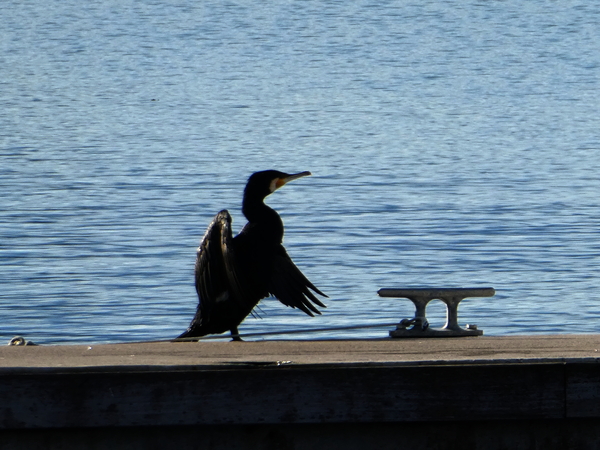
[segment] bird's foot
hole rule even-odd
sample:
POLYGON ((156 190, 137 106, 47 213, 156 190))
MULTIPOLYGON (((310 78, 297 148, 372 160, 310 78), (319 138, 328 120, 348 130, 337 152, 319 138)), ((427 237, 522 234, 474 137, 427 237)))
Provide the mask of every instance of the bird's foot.
POLYGON ((238 331, 237 328, 230 330, 232 341, 243 341, 243 340, 240 336, 238 331))

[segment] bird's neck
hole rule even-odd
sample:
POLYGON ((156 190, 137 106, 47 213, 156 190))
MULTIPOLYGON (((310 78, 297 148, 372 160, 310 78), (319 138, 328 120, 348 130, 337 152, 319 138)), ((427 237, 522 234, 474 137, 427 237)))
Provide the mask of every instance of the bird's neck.
POLYGON ((256 231, 260 231, 264 239, 272 240, 274 242, 281 243, 283 238, 283 224, 281 219, 277 212, 265 204, 263 199, 260 200, 244 198, 242 207, 242 211, 252 228, 256 231))

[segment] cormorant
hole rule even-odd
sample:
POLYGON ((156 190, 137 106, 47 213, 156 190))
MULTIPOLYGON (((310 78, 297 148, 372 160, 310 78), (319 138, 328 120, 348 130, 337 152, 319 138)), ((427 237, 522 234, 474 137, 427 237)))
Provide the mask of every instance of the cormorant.
POLYGON ((277 212, 264 203, 264 198, 288 182, 312 174, 308 172, 289 174, 273 170, 255 172, 250 176, 244 191, 242 211, 248 222, 237 236, 232 237, 231 225, 232 219, 227 210, 220 211, 209 226, 198 249, 195 267, 195 285, 199 300, 197 311, 187 330, 177 338, 199 337, 210 334, 219 334, 230 330, 233 340, 240 340, 237 327, 252 311, 260 300, 271 295, 287 306, 298 308, 310 316, 321 313, 313 304, 325 307, 310 290, 327 297, 307 279, 291 260, 282 244, 284 232, 283 222, 277 212))

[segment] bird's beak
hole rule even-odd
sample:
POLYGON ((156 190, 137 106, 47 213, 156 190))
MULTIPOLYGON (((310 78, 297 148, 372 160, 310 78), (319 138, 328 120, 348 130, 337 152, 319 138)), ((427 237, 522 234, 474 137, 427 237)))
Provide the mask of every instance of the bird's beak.
POLYGON ((287 183, 296 179, 306 176, 310 176, 312 172, 306 171, 300 173, 289 175, 285 177, 278 178, 275 183, 276 189, 281 187, 287 183))

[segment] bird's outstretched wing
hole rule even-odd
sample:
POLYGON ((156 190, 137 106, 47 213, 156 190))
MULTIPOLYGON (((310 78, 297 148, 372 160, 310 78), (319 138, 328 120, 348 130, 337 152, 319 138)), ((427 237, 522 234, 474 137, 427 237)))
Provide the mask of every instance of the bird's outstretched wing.
POLYGON ((269 283, 269 292, 279 300, 283 304, 294 308, 298 308, 310 316, 314 316, 314 313, 321 314, 319 310, 313 305, 313 303, 321 307, 326 307, 311 291, 311 290, 322 296, 328 297, 312 284, 297 267, 293 262, 282 245, 276 254, 273 261, 273 270, 271 279, 269 283))
POLYGON ((213 301, 225 291, 231 288, 239 291, 239 283, 237 279, 233 251, 231 225, 232 219, 227 210, 222 210, 215 217, 209 226, 198 249, 195 267, 195 277, 196 289, 201 299, 206 299, 207 302, 213 301))
POLYGON ((181 337, 190 337, 227 331, 230 326, 228 318, 222 313, 223 305, 242 299, 241 293, 242 291, 236 270, 235 258, 232 241, 231 218, 227 210, 222 210, 215 217, 209 226, 198 248, 195 266, 195 285, 199 300, 198 310, 188 329, 181 337))

